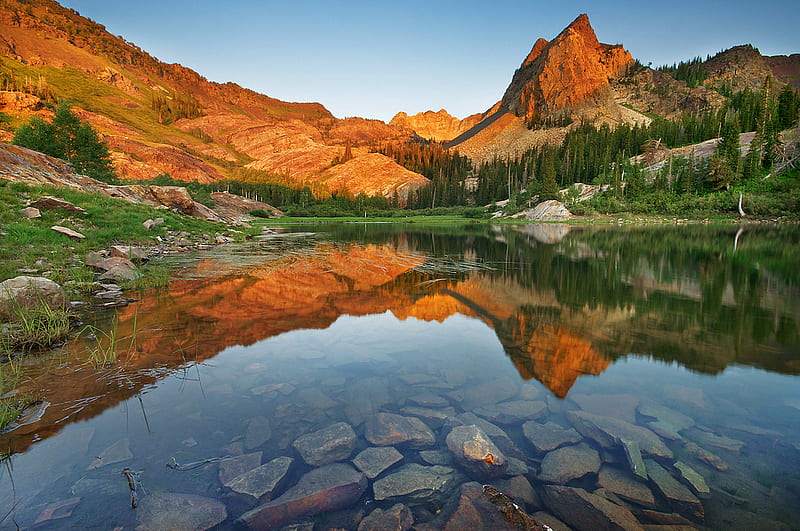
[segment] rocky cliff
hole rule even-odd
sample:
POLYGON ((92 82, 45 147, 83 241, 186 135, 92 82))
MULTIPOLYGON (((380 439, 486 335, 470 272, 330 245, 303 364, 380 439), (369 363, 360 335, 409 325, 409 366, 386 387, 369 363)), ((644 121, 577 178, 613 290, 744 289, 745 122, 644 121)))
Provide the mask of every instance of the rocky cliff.
POLYGON ((461 120, 449 114, 444 108, 438 111, 426 111, 410 116, 404 112, 397 113, 389 123, 394 126, 414 131, 414 133, 423 138, 438 141, 448 141, 453 139, 468 130, 479 122, 483 116, 479 114, 473 114, 461 120))

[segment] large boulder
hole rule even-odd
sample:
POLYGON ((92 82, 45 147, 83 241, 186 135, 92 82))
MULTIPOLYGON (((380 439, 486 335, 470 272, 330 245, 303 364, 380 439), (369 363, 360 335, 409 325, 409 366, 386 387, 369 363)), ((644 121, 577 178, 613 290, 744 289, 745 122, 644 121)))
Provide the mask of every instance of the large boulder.
POLYGON ((379 413, 370 417, 365 421, 364 432, 365 438, 374 445, 381 446, 403 445, 409 448, 418 449, 432 446, 436 441, 436 436, 424 422, 414 417, 409 417, 388 413, 379 413))
POLYGON ((486 480, 502 476, 508 467, 508 462, 505 456, 492 441, 478 426, 472 425, 454 427, 446 438, 447 447, 453 454, 455 462, 470 475, 477 479, 486 480))
POLYGON ((584 476, 588 474, 595 474, 600 470, 601 461, 598 453, 586 443, 581 443, 577 445, 562 447, 547 453, 542 461, 540 474, 538 476, 539 480, 550 483, 565 484, 570 481, 584 476))
POLYGON ((464 476, 454 469, 443 466, 424 466, 417 464, 406 464, 393 473, 389 474, 373 483, 374 497, 376 501, 401 502, 409 505, 440 504, 449 499, 459 484, 464 481, 464 476))
POLYGON ((320 466, 347 459, 355 447, 358 438, 351 426, 344 422, 339 422, 317 431, 303 435, 294 441, 293 447, 301 456, 306 463, 313 466, 320 466))
POLYGON ((526 211, 524 217, 525 220, 532 221, 565 221, 571 219, 573 216, 562 202, 554 200, 547 200, 526 211))
POLYGON ((58 283, 44 277, 19 276, 0 283, 0 319, 8 319, 16 310, 28 310, 44 305, 50 309, 66 310, 69 306, 69 301, 64 291, 58 283))
POLYGON ((227 511, 224 504, 216 500, 191 494, 173 493, 163 493, 145 496, 136 512, 139 523, 136 529, 141 531, 175 529, 181 529, 204 530, 213 528, 227 518, 227 511))

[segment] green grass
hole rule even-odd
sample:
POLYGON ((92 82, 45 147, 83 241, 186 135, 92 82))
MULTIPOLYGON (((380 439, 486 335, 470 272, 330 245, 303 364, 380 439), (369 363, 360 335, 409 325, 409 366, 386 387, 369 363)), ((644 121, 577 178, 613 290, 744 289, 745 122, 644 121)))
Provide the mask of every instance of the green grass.
POLYGON ((286 216, 276 219, 252 222, 252 224, 267 225, 299 224, 332 223, 423 223, 429 224, 446 223, 463 223, 486 222, 490 220, 484 219, 477 219, 458 216, 436 216, 412 215, 407 217, 396 216, 384 217, 380 216, 372 217, 345 216, 339 217, 296 217, 286 216))
MULTIPOLYGON (((16 420, 25 408, 39 400, 39 398, 26 393, 13 394, 5 398, 0 398, 0 430, 16 420)), ((17 389, 22 380, 22 375, 20 365, 12 360, 4 363, 0 364, 0 397, 1 397, 17 389)))

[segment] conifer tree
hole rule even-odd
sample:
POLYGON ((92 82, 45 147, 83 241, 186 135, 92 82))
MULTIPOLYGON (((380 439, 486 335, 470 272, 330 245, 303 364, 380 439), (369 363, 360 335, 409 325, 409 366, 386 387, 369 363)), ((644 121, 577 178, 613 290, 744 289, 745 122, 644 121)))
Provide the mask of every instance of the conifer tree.
POLYGON ((558 199, 558 186, 556 180, 555 157, 555 150, 550 148, 545 151, 542 163, 542 179, 540 193, 540 200, 545 201, 543 200, 558 199))

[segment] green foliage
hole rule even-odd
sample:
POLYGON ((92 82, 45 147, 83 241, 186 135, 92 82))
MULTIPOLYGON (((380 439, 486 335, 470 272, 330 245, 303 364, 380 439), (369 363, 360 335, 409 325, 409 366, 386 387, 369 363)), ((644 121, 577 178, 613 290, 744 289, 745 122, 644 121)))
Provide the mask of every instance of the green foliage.
POLYGON ((256 209, 254 210, 250 210, 248 213, 249 215, 260 218, 269 218, 271 217, 270 213, 262 209, 256 209))
POLYGON ((784 130, 798 125, 798 116, 800 113, 800 94, 797 90, 793 89, 791 85, 786 84, 778 95, 778 99, 776 113, 776 122, 778 130, 784 130))
POLYGON ((159 92, 154 92, 151 98, 150 103, 151 108, 156 112, 158 122, 165 125, 170 124, 182 118, 194 118, 203 116, 203 112, 199 102, 191 95, 176 92, 170 95, 159 92))
POLYGON ((660 66, 657 70, 667 73, 675 79, 685 81, 690 88, 694 88, 702 84, 709 77, 709 73, 703 66, 703 59, 696 57, 691 60, 678 63, 671 66, 660 66))
POLYGON ((77 173, 81 173, 105 182, 117 182, 110 160, 108 148, 89 124, 80 120, 67 105, 60 105, 52 121, 48 122, 38 117, 34 117, 18 129, 13 140, 14 144, 29 148, 70 162, 77 173))

